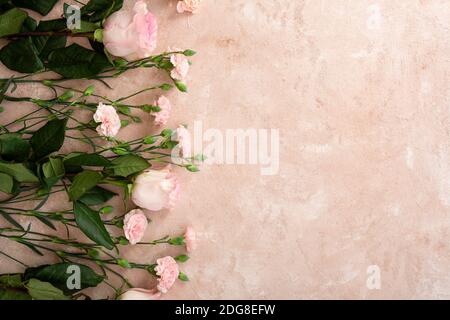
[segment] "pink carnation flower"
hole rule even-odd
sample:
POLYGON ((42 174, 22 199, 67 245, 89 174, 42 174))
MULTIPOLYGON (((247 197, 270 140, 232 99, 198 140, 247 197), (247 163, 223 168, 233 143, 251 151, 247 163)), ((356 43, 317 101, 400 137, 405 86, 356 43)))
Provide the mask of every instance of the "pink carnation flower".
POLYGON ((172 109, 169 99, 164 96, 160 96, 155 102, 155 105, 159 107, 161 111, 157 112, 153 112, 152 114, 155 118, 155 124, 158 125, 165 125, 170 117, 171 107, 172 109))
POLYGON ((198 9, 200 5, 201 0, 182 0, 177 3, 177 9, 178 13, 188 12, 193 13, 195 13, 198 9))
POLYGON ((176 80, 183 81, 185 80, 188 74, 190 66, 189 64, 189 60, 187 58, 184 54, 172 54, 170 58, 170 61, 174 67, 174 68, 171 72, 171 77, 176 80))
POLYGON ((143 211, 139 209, 135 209, 126 214, 124 218, 124 224, 123 228, 126 239, 131 243, 129 244, 134 245, 142 240, 143 237, 148 226, 148 221, 143 211))
POLYGON ((157 265, 155 269, 156 274, 159 276, 158 283, 157 287, 159 291, 163 293, 167 293, 170 288, 172 287, 179 275, 179 270, 177 262, 170 256, 166 256, 168 257, 161 258, 157 260, 157 265))
POLYGON ((113 137, 117 135, 121 127, 121 121, 114 107, 109 105, 105 105, 101 102, 98 106, 93 118, 96 123, 101 123, 97 127, 97 132, 102 136, 109 137, 113 137))

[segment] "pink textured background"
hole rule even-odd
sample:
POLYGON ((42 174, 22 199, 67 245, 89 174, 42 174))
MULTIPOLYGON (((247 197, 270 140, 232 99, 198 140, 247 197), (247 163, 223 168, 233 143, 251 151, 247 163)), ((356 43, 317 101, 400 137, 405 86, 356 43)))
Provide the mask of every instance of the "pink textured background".
MULTIPOLYGON (((169 47, 191 48, 197 51, 189 82, 190 94, 170 93, 175 109, 170 126, 202 120, 204 128, 280 128, 280 173, 274 176, 261 176, 258 166, 219 165, 205 167, 199 175, 178 171, 184 187, 182 197, 174 211, 153 214, 146 240, 181 232, 191 223, 199 232, 199 248, 182 268, 191 278, 190 284, 179 283, 166 297, 172 299, 247 299, 352 298, 363 299, 386 298, 450 298, 450 149, 450 73, 450 2, 442 0, 237 0, 229 1, 205 0, 197 16, 177 15, 173 0, 152 0, 149 5, 160 21, 158 52, 169 47), (366 271, 369 265, 379 265, 381 272, 381 290, 367 290, 366 271)), ((105 94, 121 96, 161 80, 148 70, 138 70, 114 82, 116 91, 105 94)), ((127 250, 125 256, 131 260, 152 262, 155 257, 167 253, 180 254, 181 249, 134 247, 127 250)), ((0 248, 34 264, 49 260, 36 258, 28 250, 0 240, 0 248)), ((153 131, 150 118, 141 126, 131 126, 122 131, 122 137, 140 136, 153 131)), ((145 273, 125 271, 140 287, 149 287, 151 283, 145 273)), ((21 271, 12 263, 0 257, 0 272, 21 271)), ((135 102, 153 101, 155 94, 147 94, 135 102)), ((110 293, 105 286, 95 297, 110 293)), ((116 212, 120 213, 122 207, 117 203, 116 212)), ((54 201, 49 208, 60 205, 54 201)))

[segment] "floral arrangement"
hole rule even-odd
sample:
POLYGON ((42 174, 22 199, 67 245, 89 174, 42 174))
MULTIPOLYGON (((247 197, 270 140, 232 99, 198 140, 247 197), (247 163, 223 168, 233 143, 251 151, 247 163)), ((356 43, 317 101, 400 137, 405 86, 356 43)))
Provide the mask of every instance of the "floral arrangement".
MULTIPOLYGON (((179 167, 197 173, 199 163, 204 160, 202 155, 191 155, 190 132, 182 125, 173 129, 160 129, 157 134, 122 142, 118 137, 121 128, 142 121, 139 114, 151 114, 156 128, 165 125, 172 111, 171 102, 162 94, 152 103, 134 106, 127 101, 148 91, 167 91, 175 87, 182 92, 187 92, 186 81, 190 66, 189 58, 196 53, 191 50, 173 50, 155 55, 158 28, 156 19, 144 1, 139 0, 126 10, 122 0, 91 0, 80 8, 77 28, 68 28, 73 8, 65 3, 60 19, 35 21, 29 14, 30 10, 45 16, 56 6, 57 0, 0 0, 0 37, 8 41, 0 50, 0 61, 17 75, 0 79, 0 102, 9 101, 8 107, 0 107, 0 112, 7 113, 9 105, 29 109, 24 115, 7 123, 0 121, 0 215, 6 225, 0 229, 0 238, 22 245, 35 254, 59 259, 58 263, 29 267, 11 254, 0 250, 0 256, 11 259, 24 267, 23 274, 0 274, 0 299, 43 299, 47 300, 90 299, 82 290, 104 284, 112 288, 116 299, 158 299, 170 290, 177 280, 188 281, 187 275, 180 271, 180 265, 189 259, 188 255, 164 256, 144 264, 126 260, 121 255, 121 246, 154 245, 182 246, 188 253, 195 249, 195 231, 189 226, 183 234, 142 242, 149 222, 148 213, 172 208, 179 197, 180 186, 173 168, 179 167), (118 78, 128 70, 154 68, 165 73, 170 82, 150 86, 115 100, 96 93, 95 85, 110 87, 108 79, 118 78), (121 269, 145 269, 156 281, 155 287, 137 288, 122 274, 121 269), (51 94, 51 98, 16 95, 16 88, 30 83, 40 86, 51 94), (114 197, 122 197, 126 211, 114 216, 114 208, 106 203, 114 197), (45 211, 48 200, 58 194, 61 209, 45 211), (74 42, 67 46, 68 40, 80 37, 89 39, 89 49, 74 42), (74 79, 81 79, 87 84, 82 88, 71 87, 65 84, 74 79), (49 232, 38 232, 32 227, 36 223, 44 224, 49 232), (69 140, 73 141, 68 152, 62 152, 63 144, 69 140), (118 288, 110 282, 111 277, 119 277, 121 284, 118 288), (88 241, 82 241, 71 234, 81 232, 88 241), (29 225, 23 226, 16 217, 25 217, 29 225), (62 229, 66 236, 59 236, 62 229)), ((178 1, 178 12, 196 12, 199 0, 178 1)))

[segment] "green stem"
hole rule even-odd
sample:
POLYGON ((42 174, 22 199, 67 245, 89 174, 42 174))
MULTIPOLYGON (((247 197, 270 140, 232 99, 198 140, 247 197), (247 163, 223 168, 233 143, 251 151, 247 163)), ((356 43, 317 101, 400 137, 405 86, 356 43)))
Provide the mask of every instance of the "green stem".
POLYGON ((73 33, 70 31, 61 31, 57 32, 53 31, 33 31, 31 32, 23 32, 5 36, 3 36, 3 38, 7 37, 8 38, 19 38, 37 36, 50 36, 50 37, 54 36, 79 37, 90 38, 94 37, 92 32, 78 33, 73 33))

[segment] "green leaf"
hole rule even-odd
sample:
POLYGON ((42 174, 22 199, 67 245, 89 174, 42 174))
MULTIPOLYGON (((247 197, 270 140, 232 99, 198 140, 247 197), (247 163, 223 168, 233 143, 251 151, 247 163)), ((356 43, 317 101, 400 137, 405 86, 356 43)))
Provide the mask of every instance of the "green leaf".
POLYGON ((36 300, 69 300, 69 297, 65 296, 63 292, 59 289, 53 286, 52 284, 35 279, 30 279, 26 285, 25 285, 28 290, 29 295, 36 300))
POLYGON ((27 160, 29 156, 30 152, 30 145, 28 141, 22 138, 20 134, 14 133, 4 134, 0 135, 0 154, 4 160, 21 162, 27 160))
POLYGON ((197 53, 193 50, 188 49, 186 50, 182 53, 186 56, 191 57, 189 56, 193 56, 197 53))
POLYGON ((153 144, 157 141, 157 137, 153 136, 148 136, 144 138, 143 141, 144 144, 152 145, 153 144))
POLYGON ((109 214, 113 212, 114 208, 111 206, 106 206, 102 208, 101 208, 99 212, 101 213, 99 214, 109 214))
POLYGON ((30 9, 39 13, 44 16, 48 14, 52 9, 57 2, 59 0, 12 0, 12 3, 18 7, 20 7, 30 9))
POLYGON ((45 183, 48 189, 52 189, 50 188, 63 177, 65 173, 65 170, 63 162, 61 158, 54 158, 50 157, 48 162, 44 163, 42 167, 42 171, 44 175, 45 179, 45 183))
POLYGON ((30 143, 34 152, 35 158, 39 159, 52 153, 59 150, 63 144, 65 136, 65 131, 67 119, 56 119, 50 121, 45 125, 33 134, 32 138, 30 139, 30 143))
POLYGON ((0 275, 0 285, 6 286, 14 288, 18 288, 22 287, 22 278, 20 274, 3 274, 5 275, 0 275))
POLYGON ((114 243, 105 227, 103 222, 100 217, 99 213, 93 210, 89 207, 84 204, 79 202, 74 202, 74 211, 76 222, 79 227, 87 237, 96 243, 105 247, 110 250, 114 248, 114 243))
POLYGON ((103 281, 104 277, 98 275, 89 267, 81 264, 69 263, 58 263, 60 264, 49 265, 45 265, 34 268, 28 268, 24 274, 24 279, 28 280, 33 278, 50 283, 57 288, 63 291, 64 294, 69 295, 89 287, 95 287, 103 281), (69 277, 73 274, 69 268, 74 266, 80 269, 80 288, 76 289, 69 289, 67 285, 69 277))
POLYGON ((100 21, 106 18, 113 13, 121 9, 123 5, 123 0, 90 0, 81 10, 82 15, 89 15, 89 20, 93 22, 100 21))
POLYGON ((187 164, 186 168, 188 171, 193 172, 194 172, 194 173, 199 171, 198 167, 192 164, 188 165, 187 164))
POLYGON ((50 228, 56 231, 57 229, 53 223, 47 218, 43 216, 38 215, 34 216, 41 222, 50 228))
POLYGON ((51 20, 41 20, 37 28, 37 31, 44 31, 42 32, 51 31, 62 31, 66 29, 67 28, 67 24, 66 19, 55 19, 51 20))
POLYGON ((28 15, 26 12, 17 8, 13 8, 0 15, 0 38, 5 36, 15 34, 20 32, 23 24, 28 15))
POLYGON ((63 48, 66 46, 67 38, 64 36, 36 36, 32 38, 35 46, 39 54, 39 57, 43 60, 47 60, 48 57, 51 52, 57 49, 63 48))
POLYGON ((24 228, 9 214, 5 212, 0 210, 0 215, 8 222, 12 225, 21 230, 24 230, 24 228))
POLYGON ((177 262, 183 263, 189 260, 190 258, 189 256, 185 255, 180 255, 174 258, 177 262))
POLYGON ((5 163, 7 162, 0 161, 0 171, 9 175, 19 182, 25 182, 34 183, 39 182, 38 178, 27 168, 23 164, 19 163, 5 163))
POLYGON ((106 56, 73 43, 71 46, 55 50, 49 55, 47 67, 53 71, 67 78, 75 79, 88 78, 95 76, 111 65, 106 56))
POLYGON ((68 191, 69 197, 71 201, 75 201, 79 199, 88 191, 93 188, 103 179, 103 175, 101 173, 93 171, 83 171, 75 177, 68 191))
POLYGON ((30 32, 35 31, 37 27, 37 23, 36 20, 29 16, 25 19, 25 20, 22 26, 21 31, 22 32, 30 32))
POLYGON ((104 203, 108 201, 118 194, 98 186, 96 186, 90 190, 85 193, 79 200, 81 202, 87 205, 99 205, 104 203))
POLYGON ((27 242, 17 241, 20 243, 24 245, 34 252, 35 253, 41 256, 43 256, 45 255, 32 244, 27 242))
POLYGON ((1 288, 0 286, 0 300, 31 300, 32 298, 28 293, 22 290, 14 288, 1 288))
POLYGON ((132 268, 128 260, 120 258, 121 259, 117 259, 117 261, 116 261, 118 265, 124 268, 128 269, 132 268))
POLYGON ((184 93, 186 93, 188 90, 186 84, 180 81, 176 80, 174 81, 176 88, 177 86, 178 90, 184 93))
POLYGON ((0 173, 0 191, 9 194, 11 194, 13 190, 14 186, 14 182, 12 177, 6 174, 2 173, 0 173))
POLYGON ((73 153, 65 157, 64 162, 65 165, 72 166, 88 166, 103 167, 108 166, 110 165, 110 161, 104 157, 98 154, 73 153))
POLYGON ((172 238, 168 240, 168 243, 172 245, 185 245, 185 238, 182 236, 178 237, 172 238))
POLYGON ((65 174, 63 162, 61 158, 54 158, 50 157, 48 162, 44 163, 43 167, 43 171, 45 178, 61 177, 65 174))
MULTIPOLYGON (((67 37, 63 36, 33 36, 33 42, 36 48, 39 53, 39 57, 43 60, 46 61, 48 57, 51 52, 57 49, 64 48, 67 42, 67 37)), ((36 31, 46 32, 51 31, 62 31, 66 29, 67 23, 65 19, 56 19, 52 20, 40 21, 36 31)))
POLYGON ((189 279, 187 275, 181 272, 180 271, 178 278, 180 280, 185 282, 189 281, 189 279))
POLYGON ((142 171, 151 166, 146 160, 139 156, 135 155, 124 155, 126 156, 121 156, 113 160, 112 165, 108 168, 112 169, 113 175, 118 176, 127 177, 131 175, 142 171))
POLYGON ((44 70, 44 65, 39 56, 39 52, 36 48, 31 37, 28 37, 12 41, 9 43, 0 50, 0 59, 3 64, 10 69, 16 71, 24 73, 33 73, 44 70))
POLYGON ((131 110, 129 106, 128 106, 121 105, 117 106, 117 109, 119 113, 126 115, 131 115, 131 110))

